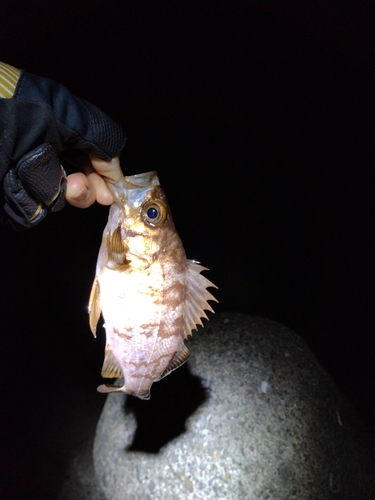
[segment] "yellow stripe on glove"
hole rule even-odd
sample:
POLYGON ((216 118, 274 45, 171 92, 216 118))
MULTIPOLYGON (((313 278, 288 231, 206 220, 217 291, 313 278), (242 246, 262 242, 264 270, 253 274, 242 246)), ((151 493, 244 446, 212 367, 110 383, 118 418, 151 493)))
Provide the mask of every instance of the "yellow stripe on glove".
POLYGON ((12 66, 2 62, 0 62, 0 98, 5 98, 10 99, 13 95, 19 79, 21 71, 18 69, 12 66))

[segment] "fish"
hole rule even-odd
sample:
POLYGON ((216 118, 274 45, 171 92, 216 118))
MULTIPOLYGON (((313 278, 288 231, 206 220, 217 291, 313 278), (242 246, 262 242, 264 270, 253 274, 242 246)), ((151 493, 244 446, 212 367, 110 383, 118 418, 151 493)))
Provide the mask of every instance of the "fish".
POLYGON ((156 171, 123 177, 118 183, 107 183, 114 199, 104 231, 98 257, 95 276, 89 300, 89 322, 92 333, 96 336, 97 324, 102 313, 106 335, 105 355, 101 374, 103 378, 124 378, 123 385, 102 384, 96 389, 102 393, 122 392, 143 399, 149 399, 152 384, 168 375, 188 360, 190 353, 184 342, 199 325, 203 326, 202 318, 208 319, 206 311, 215 312, 208 301, 218 301, 206 288, 218 288, 201 273, 207 269, 194 260, 187 259, 183 245, 175 228, 166 196, 162 189, 156 171))

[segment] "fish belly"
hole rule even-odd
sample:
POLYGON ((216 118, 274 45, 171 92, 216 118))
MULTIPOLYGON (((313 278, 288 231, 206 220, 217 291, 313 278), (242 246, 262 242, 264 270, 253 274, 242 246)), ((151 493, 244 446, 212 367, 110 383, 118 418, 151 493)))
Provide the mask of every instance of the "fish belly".
POLYGON ((153 264, 145 271, 137 273, 118 272, 109 270, 105 273, 100 281, 101 303, 107 337, 115 357, 124 375, 124 392, 140 397, 148 398, 152 384, 165 370, 176 352, 181 341, 179 332, 175 330, 181 328, 182 316, 180 308, 170 311, 165 303, 164 279, 161 265, 153 264))

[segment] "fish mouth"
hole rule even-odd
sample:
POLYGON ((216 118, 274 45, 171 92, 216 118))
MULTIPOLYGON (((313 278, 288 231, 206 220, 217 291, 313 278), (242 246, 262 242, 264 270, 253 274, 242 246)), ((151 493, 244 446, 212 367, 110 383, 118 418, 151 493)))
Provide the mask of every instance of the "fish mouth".
POLYGON ((150 171, 144 173, 132 175, 133 176, 124 176, 123 181, 119 181, 124 183, 126 189, 133 189, 146 188, 160 185, 157 175, 157 171, 150 171))
POLYGON ((125 202, 125 204, 129 203, 135 207, 139 207, 142 203, 148 191, 160 186, 160 183, 156 171, 150 171, 145 173, 132 175, 133 176, 125 176, 119 181, 115 183, 106 182, 115 200, 115 202, 121 209, 125 202))

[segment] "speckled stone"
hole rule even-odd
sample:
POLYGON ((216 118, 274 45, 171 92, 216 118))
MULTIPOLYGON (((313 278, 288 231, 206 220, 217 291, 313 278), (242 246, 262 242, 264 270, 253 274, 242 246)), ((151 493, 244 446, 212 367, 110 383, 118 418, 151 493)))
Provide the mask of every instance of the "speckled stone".
POLYGON ((58 500, 107 500, 98 483, 94 470, 92 457, 93 443, 94 435, 91 438, 85 441, 75 450, 66 472, 66 476, 58 496, 58 500))
POLYGON ((186 368, 181 368, 153 386, 151 401, 145 401, 119 394, 109 394, 98 424, 94 444, 94 465, 98 482, 108 500, 140 500, 221 499, 280 500, 375 499, 375 472, 369 450, 369 438, 363 435, 361 422, 302 339, 292 331, 272 321, 235 313, 228 313, 215 316, 205 329, 188 341, 191 356, 186 368))

